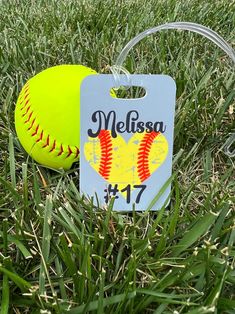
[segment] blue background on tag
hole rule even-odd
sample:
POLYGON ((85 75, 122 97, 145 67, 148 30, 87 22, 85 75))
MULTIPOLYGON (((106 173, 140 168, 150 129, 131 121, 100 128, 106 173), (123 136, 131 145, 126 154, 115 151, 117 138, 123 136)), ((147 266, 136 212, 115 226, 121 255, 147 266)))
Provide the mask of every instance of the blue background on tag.
MULTIPOLYGON (((113 98, 110 94, 110 89, 116 86, 113 75, 90 75, 84 79, 81 86, 80 117, 81 132, 80 137, 80 192, 91 197, 97 193, 100 205, 105 205, 104 198, 105 194, 104 190, 108 184, 89 164, 84 155, 83 148, 88 139, 87 129, 97 130, 97 123, 94 123, 91 119, 93 113, 98 110, 103 110, 106 114, 112 110, 116 111, 117 117, 117 121, 125 121, 127 112, 131 110, 137 110, 139 114, 139 121, 163 121, 166 126, 166 131, 164 135, 168 141, 169 149, 167 157, 161 166, 146 180, 142 184, 148 185, 142 195, 140 204, 135 205, 135 210, 146 210, 152 200, 160 190, 166 181, 170 178, 172 171, 173 137, 176 89, 175 81, 169 76, 165 75, 144 75, 139 74, 135 75, 130 75, 131 85, 144 87, 147 93, 143 98, 135 99, 127 99, 113 98)), ((114 210, 125 211, 132 211, 132 202, 128 205, 121 194, 115 201, 114 206, 114 210)), ((153 207, 152 210, 158 210, 163 206, 171 190, 170 184, 161 197, 153 207)), ((120 134, 127 142, 133 135, 125 132, 120 134)), ((121 85, 126 85, 126 75, 120 75, 120 81, 121 85)), ((135 200, 139 190, 132 190, 131 199, 135 200)))

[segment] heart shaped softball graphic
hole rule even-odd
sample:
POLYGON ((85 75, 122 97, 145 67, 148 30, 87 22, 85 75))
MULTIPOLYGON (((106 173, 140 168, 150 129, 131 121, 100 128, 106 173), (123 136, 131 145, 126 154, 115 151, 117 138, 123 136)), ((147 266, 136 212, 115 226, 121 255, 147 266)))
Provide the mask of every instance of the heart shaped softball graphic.
POLYGON ((162 165, 166 158, 168 153, 168 141, 162 133, 158 132, 151 132, 135 133, 127 143, 121 135, 119 135, 115 138, 111 137, 111 130, 101 130, 97 138, 88 137, 88 141, 84 144, 84 152, 86 160, 97 173, 110 184, 118 184, 120 190, 128 184, 135 185, 143 183, 146 180, 162 165))

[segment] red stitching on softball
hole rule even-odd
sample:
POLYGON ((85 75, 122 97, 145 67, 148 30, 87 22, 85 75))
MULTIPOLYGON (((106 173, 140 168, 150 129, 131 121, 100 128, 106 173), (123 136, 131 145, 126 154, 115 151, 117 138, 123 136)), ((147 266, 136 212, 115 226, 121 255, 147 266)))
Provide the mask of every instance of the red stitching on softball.
POLYGON ((43 138, 43 131, 42 129, 40 136, 36 141, 37 142, 41 141, 43 138))
POLYGON ((24 122, 24 124, 28 123, 30 120, 32 116, 33 112, 33 110, 29 115, 28 119, 24 122))
MULTIPOLYGON (((28 99, 25 103, 23 107, 20 109, 21 111, 26 107, 29 102, 30 99, 28 99)), ((22 101, 20 104, 22 104, 24 102, 22 101)))
POLYGON ((153 130, 153 132, 145 134, 143 139, 140 144, 138 154, 137 169, 139 178, 141 182, 145 181, 151 174, 150 175, 149 162, 149 156, 151 148, 152 145, 154 140, 160 133, 161 132, 154 132, 153 130))
MULTIPOLYGON (((29 85, 24 91, 24 96, 25 94, 24 99, 26 99, 29 95, 29 85)), ((23 96, 22 95, 22 97, 23 97, 23 96)))
POLYGON ((41 147, 44 148, 48 146, 49 146, 49 134, 47 137, 46 144, 41 147))
POLYGON ((23 117, 27 114, 30 108, 30 105, 29 105, 26 111, 22 116, 23 117))
POLYGON ((51 152, 55 150, 56 146, 56 140, 54 140, 53 145, 50 151, 48 152, 51 152))
MULTIPOLYGON (((33 127, 35 123, 36 119, 35 117, 31 122, 32 114, 33 116, 33 111, 30 112, 30 85, 28 81, 23 88, 21 93, 20 94, 19 98, 19 102, 18 102, 21 108, 19 108, 21 111, 25 109, 27 110, 22 114, 22 118, 26 117, 28 115, 28 119, 24 121, 24 124, 32 123, 30 125, 27 130, 30 131, 33 127)), ((68 145, 65 150, 62 143, 61 143, 59 152, 56 156, 60 156, 64 153, 68 153, 67 154, 66 158, 70 157, 73 153, 75 160, 79 156, 80 152, 80 151, 77 146, 71 147, 68 145)), ((45 143, 42 147, 43 148, 50 146, 50 142, 52 142, 51 138, 50 140, 50 135, 47 136, 46 141, 46 143, 44 139, 46 135, 45 135, 43 130, 42 130, 39 137, 36 141, 36 143, 37 143, 44 140, 44 144, 45 143)), ((49 152, 53 152, 56 148, 57 144, 58 146, 60 145, 56 143, 55 139, 51 148, 49 152)), ((30 135, 33 137, 38 134, 39 127, 39 123, 34 132, 34 133, 30 135)))
POLYGON ((63 150, 64 152, 63 147, 61 143, 60 150, 57 156, 60 156, 63 152, 63 150))
POLYGON ((100 162, 99 173, 103 178, 107 180, 109 177, 111 169, 112 148, 112 142, 110 132, 107 130, 101 130, 98 136, 99 140, 100 140, 101 150, 101 158, 100 162))
POLYGON ((68 155, 65 157, 68 158, 72 153, 72 151, 69 145, 68 146, 68 155))
POLYGON ((32 137, 36 135, 38 131, 39 127, 39 125, 37 125, 37 126, 34 133, 31 135, 32 137))
POLYGON ((75 158, 77 158, 80 153, 80 151, 77 146, 75 146, 76 150, 76 153, 75 158))
POLYGON ((29 128, 27 129, 30 130, 32 128, 35 121, 35 118, 34 118, 29 128))

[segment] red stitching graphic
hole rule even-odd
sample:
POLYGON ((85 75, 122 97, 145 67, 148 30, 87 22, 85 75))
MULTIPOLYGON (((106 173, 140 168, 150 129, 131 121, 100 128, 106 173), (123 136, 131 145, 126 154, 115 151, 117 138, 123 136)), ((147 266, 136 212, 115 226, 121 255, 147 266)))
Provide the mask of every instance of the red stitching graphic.
MULTIPOLYGON (((23 88, 19 97, 19 100, 18 105, 20 106, 19 110, 21 111, 26 110, 21 114, 22 118, 26 118, 26 119, 23 124, 29 124, 28 131, 33 130, 34 132, 30 135, 33 137, 37 135, 39 130, 40 125, 38 123, 35 129, 35 125, 36 117, 33 117, 34 113, 31 107, 30 98, 30 85, 28 81, 25 86, 23 88)), ((59 153, 55 156, 63 156, 67 158, 73 155, 73 159, 77 159, 80 153, 80 152, 77 146, 63 146, 63 144, 61 144, 57 143, 55 139, 54 140, 50 138, 50 135, 46 135, 44 131, 45 130, 41 130, 39 137, 36 141, 36 143, 43 142, 44 145, 40 147, 44 148, 48 147, 52 144, 51 148, 50 148, 49 152, 52 152, 58 149, 59 153)))
POLYGON ((103 178, 107 180, 109 177, 111 169, 112 149, 112 142, 110 132, 107 130, 101 130, 98 136, 99 140, 100 140, 101 150, 101 158, 100 162, 99 173, 103 178))
POLYGON ((140 144, 138 154, 138 159, 137 163, 138 175, 141 182, 145 181, 151 174, 150 175, 149 164, 149 157, 151 146, 154 140, 160 133, 161 132, 154 132, 153 130, 153 132, 145 134, 143 139, 140 144))

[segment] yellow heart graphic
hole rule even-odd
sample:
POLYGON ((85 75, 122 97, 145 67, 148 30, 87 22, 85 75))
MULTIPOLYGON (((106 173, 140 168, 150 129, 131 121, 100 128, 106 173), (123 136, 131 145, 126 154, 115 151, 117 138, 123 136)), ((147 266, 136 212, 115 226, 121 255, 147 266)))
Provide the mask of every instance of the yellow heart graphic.
POLYGON ((158 132, 151 132, 135 133, 126 144, 126 142, 120 134, 116 138, 112 138, 110 130, 101 130, 99 136, 95 138, 88 137, 88 141, 84 144, 84 152, 86 159, 92 168, 104 178, 108 182, 111 184, 118 184, 119 191, 129 184, 132 186, 140 184, 150 177, 153 172, 156 171, 165 160, 168 153, 168 141, 162 133, 158 132))

